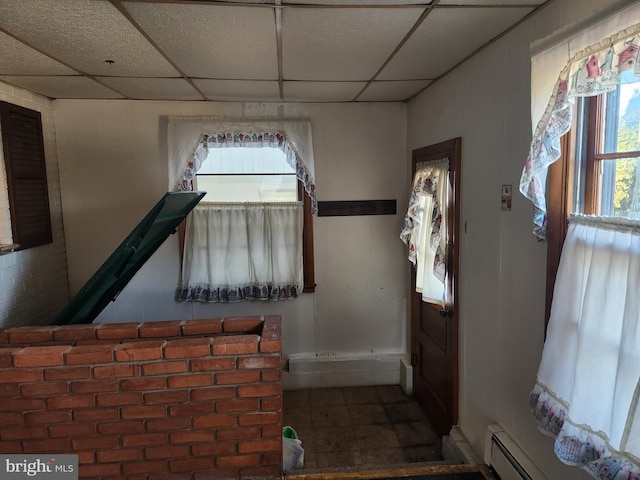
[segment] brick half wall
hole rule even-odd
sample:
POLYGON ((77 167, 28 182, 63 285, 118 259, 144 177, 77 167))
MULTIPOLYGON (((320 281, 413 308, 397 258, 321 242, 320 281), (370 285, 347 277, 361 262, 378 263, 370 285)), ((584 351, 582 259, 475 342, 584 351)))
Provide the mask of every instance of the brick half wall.
POLYGON ((79 325, 17 328, 0 330, 0 454, 78 454, 79 478, 87 479, 186 480, 260 478, 273 478, 282 476, 282 446, 281 317, 267 316, 130 324, 79 325))

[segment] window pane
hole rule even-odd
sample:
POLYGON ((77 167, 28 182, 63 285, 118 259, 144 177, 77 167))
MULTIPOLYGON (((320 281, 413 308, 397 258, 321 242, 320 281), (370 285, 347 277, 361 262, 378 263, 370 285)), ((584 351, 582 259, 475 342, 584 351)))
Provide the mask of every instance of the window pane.
POLYGON ((635 219, 640 219, 640 183, 635 180, 639 178, 640 158, 629 158, 613 160, 602 160, 602 175, 601 179, 600 210, 600 215, 624 217, 635 219))
POLYGON ((278 148, 271 148, 267 147, 257 148, 237 148, 233 147, 227 148, 210 148, 208 155, 198 172, 199 174, 228 173, 295 173, 295 170, 287 163, 285 154, 278 148))
POLYGON ((197 174, 197 190, 208 192, 202 201, 219 202, 281 202, 297 201, 297 179, 295 175, 207 175, 197 174))
POLYGON ((608 153, 640 150, 640 84, 636 82, 634 83, 628 83, 619 85, 617 89, 607 94, 606 99, 605 117, 603 137, 604 141, 603 152, 608 153))

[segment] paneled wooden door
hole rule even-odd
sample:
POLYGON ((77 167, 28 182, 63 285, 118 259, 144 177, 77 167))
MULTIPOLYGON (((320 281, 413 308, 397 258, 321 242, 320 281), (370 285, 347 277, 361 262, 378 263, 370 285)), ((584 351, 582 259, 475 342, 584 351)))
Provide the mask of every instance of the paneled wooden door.
POLYGON ((447 281, 448 295, 447 304, 444 310, 440 305, 423 302, 420 294, 415 292, 415 268, 412 269, 411 296, 411 325, 412 359, 414 374, 414 387, 416 398, 425 411, 434 429, 441 435, 448 435, 452 426, 457 424, 458 408, 458 311, 457 306, 458 246, 460 218, 459 213, 461 139, 456 138, 444 142, 414 150, 412 154, 412 174, 415 174, 417 164, 449 158, 449 173, 450 178, 447 210, 448 214, 447 243, 447 281))

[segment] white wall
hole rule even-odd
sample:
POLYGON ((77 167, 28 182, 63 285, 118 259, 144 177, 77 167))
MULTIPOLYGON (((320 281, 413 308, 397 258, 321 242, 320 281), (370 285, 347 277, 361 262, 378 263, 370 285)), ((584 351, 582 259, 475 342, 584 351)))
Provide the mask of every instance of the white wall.
POLYGON ((316 292, 291 301, 229 304, 176 303, 173 299, 178 279, 179 258, 177 236, 171 236, 121 294, 99 317, 98 322, 117 322, 204 318, 234 315, 282 313, 284 320, 284 354, 292 357, 292 373, 285 378, 286 387, 331 385, 337 383, 360 384, 399 382, 399 357, 405 350, 406 255, 399 234, 408 196, 408 167, 406 163, 406 104, 254 104, 226 103, 58 100, 55 106, 70 284, 72 293, 76 293, 128 233, 167 190, 166 130, 162 118, 168 115, 290 116, 311 118, 318 200, 398 199, 396 216, 318 217, 314 219, 316 292))
MULTIPOLYGON (((0 100, 41 112, 53 239, 53 243, 16 252, 7 253, 0 256, 0 327, 4 328, 29 325, 48 324, 64 306, 69 296, 66 265, 66 257, 60 196, 60 189, 53 109, 48 99, 19 88, 0 82, 0 100)), ((11 236, 3 152, 0 144, 0 238, 3 243, 7 243, 11 236)))
POLYGON ((478 454, 482 454, 486 426, 491 423, 500 423, 550 479, 591 478, 580 470, 564 466, 554 457, 551 440, 538 432, 528 405, 528 395, 534 384, 543 344, 546 267, 546 244, 537 242, 531 233, 532 206, 518 191, 519 181, 531 138, 530 103, 530 43, 608 7, 617 2, 600 0, 561 0, 552 2, 537 14, 440 81, 435 83, 408 105, 408 151, 454 137, 462 136, 462 180, 461 221, 463 228, 460 249, 460 332, 461 350, 460 373, 460 429, 478 454), (513 211, 501 211, 500 191, 502 183, 514 186, 513 211))

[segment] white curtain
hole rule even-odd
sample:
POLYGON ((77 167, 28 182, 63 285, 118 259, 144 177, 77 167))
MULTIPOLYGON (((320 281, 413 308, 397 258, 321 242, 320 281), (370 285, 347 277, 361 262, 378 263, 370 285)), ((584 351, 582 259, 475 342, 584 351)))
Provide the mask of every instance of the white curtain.
POLYGON ((445 159, 417 164, 407 213, 404 220, 400 238, 408 247, 408 258, 416 266, 416 291, 422 295, 423 301, 446 306, 447 292, 445 279, 446 275, 446 256, 447 208, 449 160, 445 159))
POLYGON ((539 239, 545 239, 547 226, 546 205, 546 186, 548 167, 560 157, 560 138, 570 129, 572 121, 572 105, 577 97, 588 97, 614 90, 622 82, 631 81, 628 76, 623 77, 623 72, 629 72, 640 78, 640 63, 637 58, 640 47, 640 1, 593 22, 588 28, 580 28, 577 32, 561 33, 562 38, 544 39, 541 45, 533 45, 531 77, 531 110, 533 137, 520 181, 520 192, 532 202, 534 207, 533 232, 539 239))
POLYGON ((282 149, 286 155, 287 161, 296 171, 297 177, 303 184, 311 199, 312 212, 317 213, 313 146, 310 119, 270 117, 261 118, 205 117, 171 116, 168 119, 168 185, 169 191, 185 189, 185 179, 190 180, 198 170, 208 148, 224 146, 272 146, 282 149))
POLYGON ((187 220, 182 278, 182 282, 178 290, 178 300, 216 302, 231 302, 256 299, 273 300, 296 297, 302 291, 303 277, 302 243, 303 211, 302 202, 280 202, 274 203, 202 203, 194 208, 187 220))
POLYGON ((530 403, 541 431, 556 437, 555 450, 558 457, 567 464, 582 466, 596 478, 603 480, 640 479, 640 410, 638 406, 640 391, 640 224, 625 219, 582 216, 572 216, 558 271, 547 335, 536 384, 531 394, 530 403))

